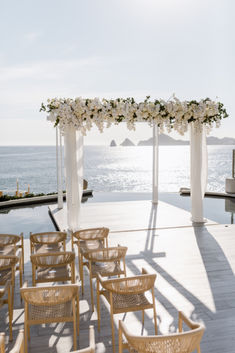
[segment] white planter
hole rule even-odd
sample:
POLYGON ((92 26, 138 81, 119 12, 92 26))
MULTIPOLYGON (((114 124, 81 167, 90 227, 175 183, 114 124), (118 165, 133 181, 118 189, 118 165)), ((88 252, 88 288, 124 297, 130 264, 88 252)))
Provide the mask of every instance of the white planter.
POLYGON ((235 179, 233 178, 226 178, 225 185, 225 189, 226 193, 228 193, 235 194, 235 179))

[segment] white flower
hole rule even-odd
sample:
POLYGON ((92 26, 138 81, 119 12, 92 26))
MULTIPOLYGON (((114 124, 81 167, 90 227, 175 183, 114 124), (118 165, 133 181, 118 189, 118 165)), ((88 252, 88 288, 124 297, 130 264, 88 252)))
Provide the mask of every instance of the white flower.
POLYGON ((189 124, 194 118, 194 126, 198 131, 202 131, 202 124, 206 125, 207 130, 210 131, 215 122, 216 127, 220 127, 220 120, 227 115, 222 111, 220 111, 220 104, 207 99, 198 102, 192 101, 193 102, 181 101, 173 95, 173 99, 166 102, 163 100, 156 104, 148 99, 147 101, 137 103, 132 99, 114 99, 110 100, 97 98, 91 99, 83 99, 81 96, 74 99, 60 99, 56 98, 47 100, 47 111, 49 114, 47 119, 52 122, 58 122, 60 130, 63 132, 68 124, 79 130, 85 135, 88 130, 94 125, 102 132, 105 126, 109 127, 113 124, 117 125, 122 121, 126 122, 128 129, 135 129, 136 122, 146 121, 151 127, 154 123, 158 125, 162 133, 165 127, 169 133, 173 129, 183 135, 188 129, 189 124))

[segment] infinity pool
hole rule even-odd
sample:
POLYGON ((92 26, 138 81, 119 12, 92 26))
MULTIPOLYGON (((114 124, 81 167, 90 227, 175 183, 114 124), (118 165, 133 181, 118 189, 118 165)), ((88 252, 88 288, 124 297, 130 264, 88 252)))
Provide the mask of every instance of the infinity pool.
MULTIPOLYGON (((24 232, 24 236, 27 238, 30 232, 34 232, 55 231, 55 227, 48 213, 48 204, 44 205, 22 207, 0 210, 0 233, 17 233, 24 232)), ((204 214, 207 219, 223 224, 229 224, 233 223, 233 213, 235 213, 235 199, 229 198, 224 198, 206 197, 204 200, 204 214)), ((110 202, 114 201, 116 202, 136 200, 151 200, 151 193, 95 193, 93 197, 88 199, 87 202, 110 202)), ((177 193, 159 193, 159 200, 190 212, 191 206, 191 199, 187 196, 181 196, 177 193)))

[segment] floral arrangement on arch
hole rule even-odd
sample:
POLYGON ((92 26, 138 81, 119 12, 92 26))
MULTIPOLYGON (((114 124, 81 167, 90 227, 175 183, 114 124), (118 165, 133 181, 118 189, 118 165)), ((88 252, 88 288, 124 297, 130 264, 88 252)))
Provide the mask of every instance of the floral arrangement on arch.
POLYGON ((59 98, 48 99, 47 104, 42 104, 40 111, 45 111, 49 113, 48 120, 54 122, 56 127, 58 125, 62 132, 66 130, 66 126, 70 125, 79 130, 84 136, 95 124, 101 132, 106 128, 114 124, 116 125, 122 122, 126 122, 128 129, 134 130, 137 122, 147 122, 151 127, 155 123, 160 128, 160 132, 175 130, 182 135, 187 131, 190 123, 194 122, 194 125, 200 132, 205 124, 208 133, 213 126, 219 127, 221 119, 229 117, 222 103, 213 101, 208 98, 198 101, 194 100, 190 101, 181 101, 174 96, 171 100, 166 101, 162 100, 157 100, 151 101, 148 95, 144 101, 137 103, 133 98, 101 99, 97 98, 89 99, 79 97, 74 99, 57 99, 59 98))

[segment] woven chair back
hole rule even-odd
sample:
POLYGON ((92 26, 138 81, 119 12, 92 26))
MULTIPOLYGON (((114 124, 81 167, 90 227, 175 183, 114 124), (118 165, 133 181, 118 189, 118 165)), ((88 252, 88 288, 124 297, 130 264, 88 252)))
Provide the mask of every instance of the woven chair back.
POLYGON ((64 285, 49 287, 30 287, 21 289, 21 293, 22 297, 26 303, 37 306, 51 306, 65 303, 69 302, 78 295, 78 291, 79 287, 76 285, 70 284, 72 285, 64 285))
POLYGON ((198 324, 196 329, 185 332, 178 333, 174 334, 158 336, 136 336, 130 333, 123 322, 119 322, 122 332, 127 340, 128 346, 130 351, 138 351, 138 353, 150 353, 154 352, 163 353, 191 353, 199 347, 201 339, 203 335, 204 331, 204 327, 198 324))
POLYGON ((99 240, 107 238, 109 233, 109 229, 104 227, 100 228, 95 228, 83 229, 73 233, 73 236, 79 240, 85 241, 90 240, 99 240))
POLYGON ((104 281, 99 276, 99 279, 105 289, 111 292, 119 294, 127 295, 143 293, 149 290, 154 287, 154 283, 156 278, 156 274, 143 274, 145 275, 141 275, 130 277, 126 277, 122 278, 112 279, 104 281))
POLYGON ((75 253, 73 252, 58 252, 56 253, 49 253, 37 254, 31 255, 31 261, 35 266, 44 267, 52 266, 55 267, 72 263, 75 259, 75 253))
POLYGON ((21 239, 19 235, 7 234, 0 234, 0 248, 3 247, 7 246, 8 245, 14 245, 18 243, 21 239))
POLYGON ((46 232, 44 233, 35 233, 30 235, 30 241, 36 244, 54 244, 66 240, 67 236, 66 232, 46 232))
POLYGON ((118 246, 118 247, 103 248, 103 249, 91 251, 85 254, 84 255, 85 258, 93 262, 108 262, 117 261, 123 259, 125 256, 127 251, 127 247, 118 246))
POLYGON ((2 270, 9 269, 15 266, 16 264, 19 260, 19 258, 17 256, 13 255, 5 255, 1 256, 0 254, 0 271, 2 270))

